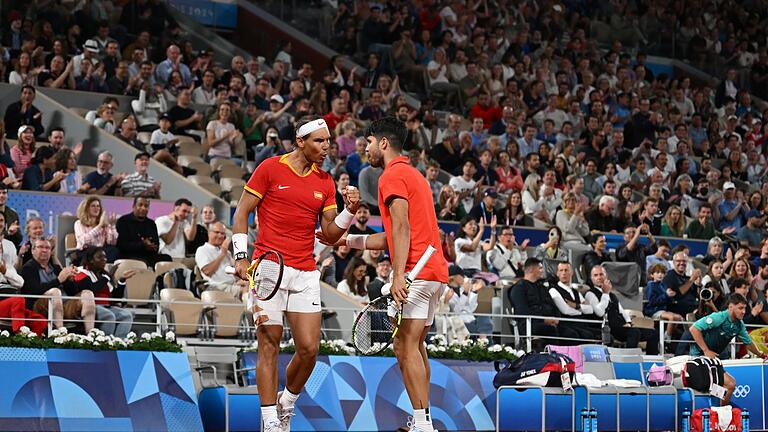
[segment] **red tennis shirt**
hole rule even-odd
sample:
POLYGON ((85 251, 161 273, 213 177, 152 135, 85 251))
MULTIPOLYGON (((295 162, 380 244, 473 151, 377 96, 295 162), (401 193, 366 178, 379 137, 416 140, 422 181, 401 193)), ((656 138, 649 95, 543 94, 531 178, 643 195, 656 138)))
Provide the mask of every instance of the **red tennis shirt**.
POLYGON ((245 190, 261 199, 258 209, 259 231, 256 239, 254 258, 269 250, 275 250, 282 254, 285 265, 304 271, 313 271, 317 269, 313 256, 315 231, 320 217, 325 211, 336 208, 335 193, 335 183, 329 174, 313 165, 311 170, 305 175, 298 174, 288 163, 287 154, 266 159, 258 166, 245 186, 245 190))
POLYGON ((448 277, 447 263, 442 253, 437 221, 431 189, 425 177, 409 164, 408 158, 403 156, 390 161, 385 168, 379 180, 378 189, 378 199, 382 221, 386 234, 389 251, 393 252, 392 229, 392 219, 388 205, 393 198, 402 198, 408 200, 408 216, 410 228, 410 247, 409 254, 406 264, 406 272, 413 268, 429 244, 437 249, 418 277, 418 279, 447 283, 448 277))

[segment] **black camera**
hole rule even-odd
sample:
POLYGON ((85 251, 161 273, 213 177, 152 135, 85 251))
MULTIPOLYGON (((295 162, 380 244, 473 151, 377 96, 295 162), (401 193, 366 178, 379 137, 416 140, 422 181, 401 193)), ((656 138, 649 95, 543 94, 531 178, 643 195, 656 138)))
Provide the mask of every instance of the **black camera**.
POLYGON ((704 302, 708 302, 714 299, 714 292, 711 288, 707 287, 700 289, 699 296, 700 300, 704 302))

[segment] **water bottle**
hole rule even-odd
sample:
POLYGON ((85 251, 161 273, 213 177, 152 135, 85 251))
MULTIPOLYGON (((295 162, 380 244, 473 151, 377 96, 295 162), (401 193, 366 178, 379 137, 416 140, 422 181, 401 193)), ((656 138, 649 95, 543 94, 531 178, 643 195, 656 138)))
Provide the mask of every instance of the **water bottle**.
POLYGON ((602 344, 607 346, 611 344, 612 340, 612 337, 610 327, 607 321, 607 314, 603 321, 601 334, 602 344))
POLYGON ((583 408, 580 412, 580 417, 581 431, 584 432, 589 432, 590 425, 589 420, 589 411, 587 408, 583 408))
POLYGON ((749 413, 748 409, 744 408, 743 408, 741 413, 742 417, 742 432, 749 432, 750 428, 750 424, 749 413))
POLYGON ((590 432, 598 432, 598 424, 597 411, 595 408, 591 408, 589 412, 590 424, 590 432))
POLYGON ((710 431, 710 414, 709 409, 706 409, 702 410, 702 431, 710 431))
POLYGON ((690 419, 691 413, 689 409, 688 408, 684 408, 682 414, 682 423, 681 432, 689 432, 690 430, 690 419))

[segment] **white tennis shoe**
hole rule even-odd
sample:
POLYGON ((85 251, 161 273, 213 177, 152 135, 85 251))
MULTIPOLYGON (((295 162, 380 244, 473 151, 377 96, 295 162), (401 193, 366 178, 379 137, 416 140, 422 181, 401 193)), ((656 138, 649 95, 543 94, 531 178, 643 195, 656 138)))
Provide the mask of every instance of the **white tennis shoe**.
POLYGON ((413 417, 409 416, 407 424, 408 430, 411 432, 439 432, 429 425, 417 425, 413 417))
POLYGON ((283 407, 280 402, 280 398, 283 392, 279 392, 277 396, 277 403, 276 403, 279 422, 280 422, 280 432, 290 432, 290 427, 291 419, 295 414, 294 410, 294 406, 283 407))
POLYGON ((263 422, 262 427, 262 431, 265 432, 282 432, 281 423, 278 419, 272 419, 272 420, 265 422, 263 422))

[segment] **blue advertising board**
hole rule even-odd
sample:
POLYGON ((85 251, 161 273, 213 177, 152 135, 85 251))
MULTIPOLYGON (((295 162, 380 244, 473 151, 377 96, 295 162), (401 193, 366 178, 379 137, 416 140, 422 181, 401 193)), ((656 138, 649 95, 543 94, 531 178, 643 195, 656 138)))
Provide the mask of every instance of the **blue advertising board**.
POLYGON ((0 348, 0 368, 3 372, 3 379, 0 385, 0 430, 31 431, 184 431, 203 431, 187 355, 183 353, 132 351, 96 351, 73 349, 0 348))
MULTIPOLYGON (((412 415, 412 407, 404 387, 402 378, 396 359, 388 357, 333 356, 319 356, 316 366, 296 404, 296 415, 292 420, 291 431, 356 431, 395 430, 406 425, 407 417, 412 415)), ((459 360, 430 360, 431 370, 430 409, 436 430, 465 430, 482 431, 495 429, 496 392, 492 384, 495 373, 493 362, 475 362, 459 360)), ((279 358, 280 381, 279 388, 285 387, 284 371, 292 356, 282 353, 279 358)), ((256 352, 245 352, 243 358, 245 368, 255 367, 257 359, 256 352)), ((247 378, 250 385, 256 382, 252 372, 247 378)), ((238 415, 230 405, 230 417, 238 415)), ((253 408, 248 408, 249 415, 253 415, 253 408)))

